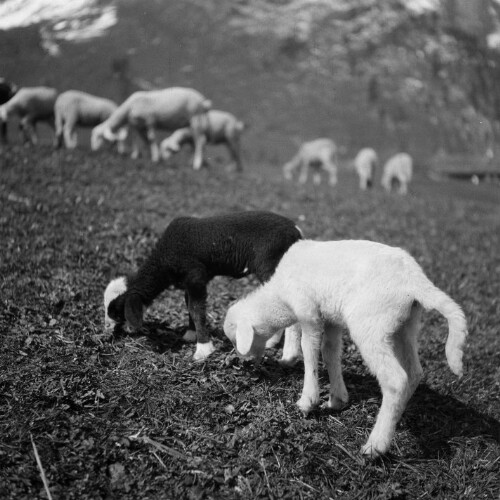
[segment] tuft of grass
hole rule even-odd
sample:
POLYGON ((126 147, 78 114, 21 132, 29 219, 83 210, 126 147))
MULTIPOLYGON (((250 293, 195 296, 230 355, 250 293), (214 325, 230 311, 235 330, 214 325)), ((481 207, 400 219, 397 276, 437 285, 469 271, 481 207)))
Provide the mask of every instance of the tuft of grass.
MULTIPOLYGON (((251 165, 243 174, 228 173, 220 165, 195 173, 183 163, 157 165, 79 150, 71 152, 13 147, 2 151, 2 182, 0 186, 0 329, 3 338, 0 353, 0 497, 27 499, 47 496, 33 451, 32 436, 53 498, 214 498, 353 498, 498 498, 500 468, 498 334, 500 253, 500 206, 495 185, 485 197, 472 186, 449 182, 433 183, 419 170, 408 197, 390 196, 378 189, 361 194, 352 174, 342 170, 338 188, 290 185, 282 180, 276 164, 251 165), (425 314, 420 353, 426 376, 405 410, 389 455, 371 463, 358 455, 380 407, 380 391, 349 338, 345 338, 343 369, 351 400, 347 408, 335 414, 319 408, 305 420, 294 406, 302 387, 303 367, 283 368, 278 363, 280 349, 269 350, 260 368, 237 357, 220 329, 228 304, 256 286, 256 281, 217 278, 210 284, 208 310, 217 352, 201 365, 192 362, 193 347, 180 340, 188 320, 181 291, 166 291, 147 312, 144 330, 134 335, 103 336, 102 293, 110 277, 133 270, 142 262, 156 238, 172 218, 182 214, 202 215, 256 208, 276 211, 295 219, 308 237, 322 239, 365 238, 405 247, 417 258, 433 281, 464 307, 471 331, 466 352, 467 374, 459 381, 448 370, 444 356, 445 322, 436 314, 425 314)), ((320 369, 322 396, 327 397, 327 373, 320 369)))

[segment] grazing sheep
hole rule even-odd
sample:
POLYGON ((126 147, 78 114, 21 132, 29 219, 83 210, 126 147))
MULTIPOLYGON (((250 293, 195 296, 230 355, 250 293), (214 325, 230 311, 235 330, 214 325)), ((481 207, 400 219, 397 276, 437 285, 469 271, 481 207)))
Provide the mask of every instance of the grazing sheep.
POLYGON ((283 172, 285 179, 292 180, 294 171, 300 167, 300 173, 298 181, 301 184, 305 184, 307 180, 309 168, 313 169, 313 183, 319 185, 321 182, 321 169, 325 170, 329 175, 329 184, 334 187, 337 183, 337 147, 331 139, 317 139, 302 144, 297 154, 288 162, 283 167, 283 172))
POLYGON ((418 356, 418 340, 421 312, 425 309, 436 309, 448 320, 449 334, 446 343, 446 357, 451 370, 460 377, 463 373, 462 358, 467 332, 465 317, 459 306, 443 292, 432 284, 416 261, 404 250, 369 241, 349 241, 319 242, 304 240, 294 244, 283 257, 274 274, 268 282, 228 309, 223 329, 241 355, 261 357, 266 340, 276 332, 298 322, 302 330, 302 347, 305 369, 303 392, 297 404, 306 415, 319 403, 318 362, 320 348, 329 374, 330 386, 327 408, 339 409, 349 401, 341 370, 342 332, 346 327, 369 369, 377 378, 382 391, 382 404, 375 425, 361 453, 372 457, 385 453, 389 448, 395 429, 407 403, 424 374, 418 356))
POLYGON ((240 142, 241 134, 245 127, 244 123, 230 113, 217 110, 210 110, 204 115, 193 118, 191 127, 180 129, 162 141, 160 148, 163 159, 168 159, 174 154, 180 151, 181 147, 186 143, 193 144, 193 135, 192 128, 197 128, 199 135, 203 136, 204 142, 215 145, 220 144, 226 144, 229 151, 235 164, 237 171, 241 171, 242 167, 240 151, 240 142))
MULTIPOLYGON (((94 128, 92 135, 91 146, 93 150, 99 149, 105 140, 112 142, 117 140, 117 131, 124 126, 128 126, 135 130, 141 138, 150 148, 152 161, 157 162, 160 157, 159 150, 156 140, 156 129, 172 131, 189 126, 194 116, 204 114, 211 108, 211 102, 194 89, 178 87, 174 87, 161 90, 141 91, 133 93, 127 100, 123 102, 107 120, 94 128)), ((202 165, 202 156, 203 138, 193 128, 193 135, 195 146, 195 153, 193 163, 193 169, 199 169, 202 165)), ((132 156, 137 156, 137 149, 132 156)))
POLYGON ((386 163, 384 167, 381 183, 384 188, 389 192, 397 188, 400 194, 407 194, 408 190, 408 185, 412 179, 413 167, 413 162, 411 156, 406 153, 398 153, 390 158, 386 163))
MULTIPOLYGON (((18 86, 2 77, 0 77, 0 106, 8 101, 14 96, 18 89, 18 86)), ((6 121, 0 120, 0 138, 3 142, 7 142, 7 125, 6 121)))
MULTIPOLYGON (((190 318, 185 340, 198 340, 194 360, 203 360, 212 353, 215 349, 207 331, 206 314, 207 285, 213 277, 220 275, 241 278, 251 274, 255 275, 260 282, 264 282, 270 278, 283 254, 293 243, 302 238, 301 232, 291 220, 271 212, 251 211, 203 218, 183 217, 173 219, 157 243, 150 256, 135 275, 118 278, 110 282, 104 294, 105 314, 105 327, 109 329, 125 322, 136 329, 142 326, 143 312, 161 292, 171 286, 185 290, 185 298, 190 318)), ((297 353, 286 351, 284 362, 292 362, 297 353)))
MULTIPOLYGON (((54 106, 56 133, 56 147, 61 147, 63 142, 63 137, 66 148, 71 149, 75 148, 77 144, 77 139, 75 129, 77 126, 86 127, 94 127, 108 119, 111 114, 117 109, 116 103, 111 100, 99 97, 83 92, 75 90, 70 90, 60 94, 57 98, 54 106)), ((118 150, 122 153, 124 149, 123 140, 118 142, 118 150)), ((127 132, 121 131, 117 134, 122 137, 127 132)))
POLYGON ((54 106, 57 95, 57 90, 47 87, 24 87, 19 89, 15 95, 7 102, 0 107, 0 121, 6 123, 11 115, 17 115, 20 120, 20 129, 22 130, 25 142, 29 142, 36 144, 38 140, 36 133, 36 124, 40 121, 44 121, 54 128, 54 106))
POLYGON ((376 151, 371 148, 364 148, 359 151, 354 160, 354 167, 359 177, 359 186, 362 191, 373 186, 374 177, 378 162, 378 157, 376 151))

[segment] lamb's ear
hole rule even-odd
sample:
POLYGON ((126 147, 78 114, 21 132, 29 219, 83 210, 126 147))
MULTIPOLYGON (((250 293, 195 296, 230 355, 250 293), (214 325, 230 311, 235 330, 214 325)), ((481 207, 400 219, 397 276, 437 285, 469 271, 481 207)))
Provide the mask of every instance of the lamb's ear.
POLYGON ((242 321, 238 322, 236 330, 236 346, 237 350, 242 356, 246 356, 250 353, 254 338, 254 331, 253 327, 248 321, 242 321))
POLYGON ((124 312, 126 321, 135 329, 138 329, 142 327, 143 319, 143 304, 138 294, 131 294, 126 298, 124 312))

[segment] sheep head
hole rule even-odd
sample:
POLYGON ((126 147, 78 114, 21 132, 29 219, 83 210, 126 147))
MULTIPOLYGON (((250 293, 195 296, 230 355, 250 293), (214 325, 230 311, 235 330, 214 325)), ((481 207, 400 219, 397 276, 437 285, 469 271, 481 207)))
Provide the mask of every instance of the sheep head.
POLYGON ((263 356, 267 339, 271 337, 272 333, 267 334, 257 333, 254 327, 249 319, 235 309, 236 304, 228 310, 223 327, 225 334, 232 342, 238 354, 243 357, 249 357, 258 360, 263 356))
POLYGON ((112 330, 117 325, 126 324, 133 329, 137 329, 141 328, 143 319, 144 306, 140 296, 136 293, 127 292, 127 285, 126 278, 122 277, 111 281, 108 285, 104 293, 105 325, 105 330, 112 330))

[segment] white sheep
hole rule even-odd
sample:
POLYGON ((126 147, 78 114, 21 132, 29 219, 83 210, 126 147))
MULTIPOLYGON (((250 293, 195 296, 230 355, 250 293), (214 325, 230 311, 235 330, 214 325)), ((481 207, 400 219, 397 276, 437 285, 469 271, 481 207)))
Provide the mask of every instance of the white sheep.
POLYGON ((362 148, 353 160, 354 167, 359 177, 359 186, 362 191, 372 187, 376 169, 378 165, 378 156, 375 150, 371 148, 362 148))
POLYGON ((12 98, 0 107, 0 122, 6 123, 11 116, 16 115, 19 117, 20 128, 23 134, 24 142, 30 142, 35 145, 38 141, 36 130, 36 124, 39 122, 45 122, 54 128, 54 106, 57 95, 57 91, 52 88, 40 86, 41 87, 26 87, 20 88, 12 98))
MULTIPOLYGON (((174 131, 180 128, 189 126, 194 116, 206 113, 211 108, 211 102, 200 93, 194 89, 179 87, 174 87, 161 90, 141 91, 133 93, 127 100, 123 102, 107 120, 96 127, 92 130, 91 146, 93 150, 99 149, 105 140, 113 142, 118 139, 117 134, 118 130, 126 126, 136 131, 141 138, 150 148, 152 162, 157 162, 160 157, 159 149, 156 140, 156 130, 174 131)), ((193 163, 193 169, 199 169, 202 165, 202 145, 203 138, 194 131, 195 153, 193 163)), ((137 156, 138 152, 135 148, 133 157, 137 156)))
POLYGON ((398 192, 401 194, 407 194, 408 190, 408 185, 412 179, 413 169, 413 161, 410 155, 406 153, 398 153, 393 156, 385 163, 381 182, 382 186, 389 192, 394 188, 398 188, 398 192))
POLYGON ((203 144, 207 143, 215 145, 222 144, 226 145, 231 155, 236 167, 237 172, 242 170, 240 147, 240 139, 245 126, 243 122, 239 120, 232 114, 228 112, 217 110, 210 110, 204 115, 200 115, 193 118, 191 127, 180 129, 162 141, 160 148, 161 154, 164 159, 168 159, 174 154, 180 151, 183 144, 193 144, 193 128, 197 129, 198 135, 203 136, 203 144))
POLYGON ((300 168, 300 173, 298 181, 301 184, 306 184, 309 168, 313 169, 313 182, 317 185, 321 183, 321 169, 325 170, 329 175, 329 184, 334 187, 337 183, 337 167, 338 161, 337 157, 338 153, 336 144, 330 139, 323 138, 307 142, 302 144, 297 154, 288 162, 283 167, 283 172, 285 179, 292 180, 294 171, 300 168))
POLYGON ((446 357, 451 370, 460 377, 463 372, 462 359, 467 330, 464 314, 458 305, 428 279, 416 261, 404 250, 374 242, 352 240, 329 242, 302 240, 293 244, 283 257, 270 280, 252 293, 229 308, 224 323, 224 331, 241 355, 261 358, 266 340, 276 332, 299 321, 302 331, 302 347, 305 369, 303 392, 297 404, 305 415, 319 403, 318 362, 320 348, 329 374, 330 388, 327 407, 338 410, 348 402, 348 395, 341 372, 342 332, 347 328, 369 369, 376 376, 382 391, 382 405, 372 432, 362 450, 363 454, 374 457, 387 451, 399 420, 409 399, 423 376, 418 354, 418 340, 421 312, 425 309, 436 309, 448 320, 449 334, 446 343, 446 357))
MULTIPOLYGON (((82 91, 70 90, 60 94, 57 98, 54 106, 56 133, 56 146, 61 148, 63 140, 66 148, 71 149, 75 148, 77 144, 77 139, 75 130, 77 126, 84 127, 94 127, 108 119, 117 108, 117 104, 112 100, 95 96, 82 91)), ((118 142, 118 148, 119 152, 124 152, 124 147, 123 140, 126 136, 126 130, 117 132, 120 139, 118 142)))

